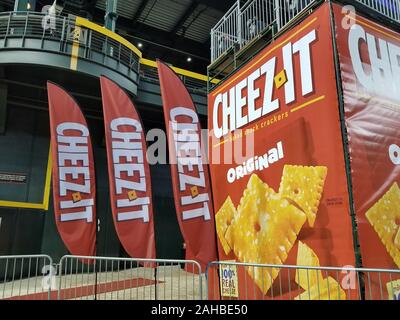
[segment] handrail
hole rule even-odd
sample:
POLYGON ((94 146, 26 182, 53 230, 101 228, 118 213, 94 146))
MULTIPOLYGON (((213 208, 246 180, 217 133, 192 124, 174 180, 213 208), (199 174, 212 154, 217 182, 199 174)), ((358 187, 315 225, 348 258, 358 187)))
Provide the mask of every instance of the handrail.
MULTIPOLYGON (((81 17, 76 17, 72 19, 62 16, 56 16, 55 19, 53 29, 47 29, 43 28, 43 20, 47 17, 44 13, 32 12, 27 12, 4 12, 0 13, 0 39, 4 39, 3 46, 7 47, 9 39, 18 37, 22 39, 20 46, 24 47, 25 43, 25 39, 32 38, 39 39, 42 43, 39 49, 44 50, 56 51, 69 55, 76 60, 73 64, 71 61, 71 68, 76 69, 78 57, 90 60, 94 60, 95 55, 97 58, 96 62, 106 64, 109 58, 116 60, 119 65, 124 65, 129 77, 129 69, 140 75, 140 65, 152 68, 156 68, 156 62, 142 57, 142 52, 130 42, 121 36, 95 23, 81 17), (48 40, 61 42, 59 46, 45 49, 43 43, 48 40)), ((204 75, 177 67, 172 68, 178 74, 182 76, 190 89, 206 92, 208 77, 204 75)), ((219 83, 216 79, 212 83, 219 83)))
POLYGON ((137 74, 139 73, 139 62, 142 55, 140 51, 132 44, 118 35, 92 22, 80 17, 70 18, 62 16, 51 17, 43 13, 33 12, 6 12, 0 13, 0 39, 4 39, 2 44, 4 48, 25 48, 49 51, 54 51, 71 56, 71 63, 70 68, 76 71, 78 59, 84 59, 93 61, 115 69, 131 78, 130 72, 133 71, 137 74), (59 42, 59 46, 49 45, 49 41, 55 42, 59 42), (26 39, 35 39, 36 43, 33 47, 31 41, 26 41, 26 39), (23 41, 8 41, 19 37, 23 41))
MULTIPOLYGON (((206 82, 208 81, 208 76, 204 75, 194 72, 180 68, 171 66, 173 67, 170 67, 178 74, 184 76, 200 80, 206 82)), ((157 64, 156 61, 151 60, 143 58, 140 61, 141 64, 144 65, 154 68, 157 68, 157 64)), ((219 82, 216 78, 212 81, 215 85, 219 82)))
MULTIPOLYGON (((230 8, 211 30, 211 63, 213 63, 228 52, 233 48, 237 47, 241 49, 258 36, 268 30, 273 30, 273 32, 278 32, 287 26, 304 12, 322 0, 249 0, 240 6, 238 1, 230 8)), ((374 11, 378 14, 395 22, 400 23, 400 0, 355 0, 356 3, 367 8, 374 11)))
POLYGON ((77 17, 76 20, 76 25, 78 26, 82 26, 87 28, 98 32, 101 33, 110 38, 113 39, 122 44, 134 52, 141 58, 142 58, 142 52, 135 46, 130 42, 121 36, 99 25, 81 17, 77 17))

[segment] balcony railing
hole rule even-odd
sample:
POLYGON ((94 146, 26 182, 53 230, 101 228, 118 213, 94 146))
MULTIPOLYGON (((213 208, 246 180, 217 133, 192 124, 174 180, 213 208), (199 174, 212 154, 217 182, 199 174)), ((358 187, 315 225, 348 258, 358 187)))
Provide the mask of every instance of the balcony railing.
POLYGON ((120 36, 85 19, 79 17, 71 18, 60 16, 53 17, 49 22, 49 17, 42 13, 34 12, 4 12, 0 14, 0 49, 20 49, 22 48, 47 51, 70 55, 72 54, 73 46, 78 46, 79 50, 76 54, 79 58, 86 59, 112 68, 129 77, 133 71, 136 75, 139 73, 141 52, 120 36))
POLYGON ((358 2, 373 10, 394 21, 398 23, 400 23, 400 1, 398 0, 355 0, 358 2))
MULTIPOLYGON (((142 78, 158 84, 157 65, 155 61, 143 59, 139 50, 121 36, 85 19, 78 17, 70 18, 58 15, 51 23, 45 14, 34 12, 2 12, 0 16, 0 49, 20 49, 39 50, 59 53, 72 56, 73 46, 78 44, 79 49, 75 53, 80 59, 84 59, 107 66, 130 78, 133 72, 139 76, 136 82, 142 78)), ((189 90, 193 93, 205 95, 207 91, 207 76, 194 73, 183 69, 175 70, 179 75, 189 90)), ((29 62, 29 56, 26 61, 29 62)))
POLYGON ((267 30, 272 28, 277 32, 286 26, 294 18, 317 0, 250 0, 241 6, 240 1, 236 2, 211 31, 211 64, 226 52, 233 48, 242 48, 245 46, 260 34, 267 30))
MULTIPOLYGON (((214 27, 211 29, 211 64, 227 52, 231 50, 239 50, 244 47, 255 38, 266 31, 271 30, 275 33, 280 31, 286 27, 297 17, 309 9, 322 0, 250 0, 242 5, 240 1, 236 2, 214 27)), ((381 15, 394 21, 400 23, 400 0, 353 0, 358 3, 365 6, 381 15)))

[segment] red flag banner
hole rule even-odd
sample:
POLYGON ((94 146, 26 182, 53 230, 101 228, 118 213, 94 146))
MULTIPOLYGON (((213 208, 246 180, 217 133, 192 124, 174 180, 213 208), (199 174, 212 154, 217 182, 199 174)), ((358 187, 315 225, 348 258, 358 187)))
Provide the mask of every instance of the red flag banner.
POLYGON ((111 204, 115 228, 119 238, 125 250, 131 257, 142 258, 156 258, 154 230, 152 198, 150 171, 146 156, 147 147, 142 122, 134 105, 127 94, 116 84, 105 77, 101 77, 101 85, 108 163, 111 204))
POLYGON ((60 235, 69 252, 74 255, 86 255, 91 256, 95 255, 96 231, 96 209, 95 176, 92 145, 86 121, 78 105, 70 95, 57 85, 47 82, 50 119, 51 144, 53 167, 53 199, 56 224, 60 235))
POLYGON ((200 145, 201 127, 197 113, 191 96, 178 76, 167 66, 161 62, 157 61, 166 127, 168 136, 171 173, 176 211, 179 224, 186 246, 186 259, 193 259, 204 265, 217 258, 216 249, 214 217, 210 188, 208 166, 204 164, 200 145))
MULTIPOLYGON (((335 19, 336 40, 340 65, 344 108, 344 117, 349 144, 349 155, 351 170, 352 188, 362 264, 366 268, 400 269, 400 108, 400 33, 357 14, 353 18, 348 28, 341 22, 349 18, 342 6, 334 3, 333 8, 335 19)), ((400 300, 400 274, 382 273, 365 282, 365 292, 368 299, 383 299, 400 300)))

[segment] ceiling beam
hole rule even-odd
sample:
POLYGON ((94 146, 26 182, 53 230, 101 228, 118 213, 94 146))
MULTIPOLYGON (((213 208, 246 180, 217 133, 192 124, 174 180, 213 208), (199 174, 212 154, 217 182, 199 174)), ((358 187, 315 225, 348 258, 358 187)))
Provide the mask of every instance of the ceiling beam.
POLYGON ((137 23, 138 20, 148 3, 150 1, 148 0, 142 0, 132 19, 133 23, 137 23))
POLYGON ((91 15, 93 15, 97 4, 98 0, 85 0, 83 6, 83 10, 86 11, 91 15))
POLYGON ((84 7, 85 7, 90 10, 92 10, 96 7, 98 0, 85 0, 84 3, 84 7))
MULTIPOLYGON (((209 48, 199 42, 156 28, 149 25, 138 22, 136 24, 132 24, 132 20, 119 16, 117 22, 117 31, 123 31, 129 35, 138 37, 168 47, 172 47, 182 51, 209 59, 209 48)), ((104 12, 96 7, 96 13, 94 17, 95 22, 103 23, 104 12)))
POLYGON ((219 11, 223 13, 227 12, 230 7, 231 9, 232 5, 237 1, 235 0, 223 0, 225 1, 217 0, 197 0, 198 3, 214 9, 219 11))
POLYGON ((194 1, 192 0, 191 4, 188 7, 176 23, 170 32, 175 34, 176 33, 182 28, 187 19, 190 17, 193 12, 198 6, 199 5, 198 1, 194 1))
MULTIPOLYGON (((142 51, 144 56, 151 59, 164 57, 166 61, 180 67, 189 69, 196 72, 202 73, 206 73, 207 67, 210 61, 210 48, 208 43, 204 44, 200 42, 192 40, 181 35, 174 34, 170 32, 159 29, 141 22, 133 23, 132 19, 119 16, 116 25, 116 32, 136 44, 141 41, 144 45, 140 50, 142 51), (186 62, 186 56, 191 56, 194 60, 190 63, 186 62)), ((103 24, 104 11, 95 7, 94 22, 103 24)))

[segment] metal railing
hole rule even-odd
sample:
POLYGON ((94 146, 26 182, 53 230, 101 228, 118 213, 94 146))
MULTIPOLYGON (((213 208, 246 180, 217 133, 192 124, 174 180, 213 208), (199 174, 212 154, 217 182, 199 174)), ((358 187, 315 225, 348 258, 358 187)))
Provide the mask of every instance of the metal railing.
MULTIPOLYGON (((182 80, 186 87, 191 93, 195 93, 205 95, 207 94, 207 83, 206 81, 179 74, 178 75, 182 80)), ((159 78, 157 68, 153 66, 142 64, 140 71, 140 78, 147 81, 157 84, 159 84, 159 78)))
POLYGON ((272 26, 275 21, 274 8, 274 3, 270 1, 260 0, 252 1, 247 2, 241 7, 239 15, 239 20, 241 24, 241 33, 239 39, 240 47, 244 47, 247 43, 254 39, 257 35, 261 33, 265 30, 272 26))
POLYGON ((400 270, 376 269, 345 267, 341 268, 333 267, 321 267, 280 265, 227 262, 222 261, 209 263, 206 270, 208 299, 227 299, 238 298, 244 300, 262 299, 273 300, 380 300, 400 300, 400 270))
POLYGON ((81 256, 63 256, 56 266, 48 255, 21 255, 19 256, 0 256, 0 300, 83 300, 171 300, 234 299, 251 300, 255 299, 278 300, 400 300, 400 270, 342 267, 320 267, 245 263, 226 261, 209 262, 203 275, 201 267, 195 260, 145 259, 81 256))
MULTIPOLYGON (((22 48, 54 52, 71 55, 74 44, 79 44, 79 48, 76 53, 78 57, 99 63, 119 71, 129 77, 132 70, 142 78, 154 82, 159 83, 158 75, 156 67, 141 64, 141 58, 138 53, 123 43, 107 35, 110 33, 104 29, 104 33, 100 32, 99 28, 89 28, 95 24, 88 22, 84 24, 90 27, 83 26, 78 20, 62 16, 58 16, 54 19, 54 23, 49 27, 44 27, 46 15, 41 13, 33 12, 4 12, 0 14, 0 49, 7 49, 22 48)), ((207 94, 207 80, 202 80, 187 76, 179 75, 189 90, 194 93, 207 94)), ((84 21, 80 17, 80 21, 84 21)))
POLYGON ((356 1, 377 12, 399 23, 400 23, 400 1, 398 0, 356 0, 356 1))
MULTIPOLYGON (((211 64, 219 58, 232 49, 240 49, 244 47, 255 38, 269 30, 276 33, 288 26, 294 19, 302 14, 322 0, 248 0, 243 6, 238 0, 211 30, 211 64)), ((400 4, 399 0, 355 0, 355 1, 396 22, 400 23, 400 4)))
POLYGON ((240 10, 237 2, 228 11, 216 25, 212 28, 211 33, 211 63, 224 53, 240 42, 240 32, 239 27, 241 24, 238 19, 240 10))
POLYGON ((60 262, 58 272, 58 299, 62 300, 69 299, 124 300, 199 300, 203 298, 204 279, 201 272, 201 267, 196 261, 186 260, 151 259, 96 257, 64 256, 60 262))
POLYGON ((275 12, 277 28, 277 32, 284 28, 299 15, 304 12, 315 3, 322 2, 317 0, 275 0, 275 12))
POLYGON ((0 49, 5 48, 25 48, 51 51, 71 55, 73 44, 78 42, 79 48, 77 55, 81 58, 89 60, 105 65, 119 67, 123 65, 126 72, 134 71, 135 73, 139 72, 140 63, 139 65, 140 58, 138 54, 122 43, 110 37, 106 34, 77 24, 75 19, 71 19, 67 17, 59 16, 55 17, 50 27, 46 23, 46 19, 49 17, 44 14, 36 12, 4 12, 0 14, 0 49))
POLYGON ((25 300, 29 299, 36 300, 46 300, 51 299, 52 277, 55 273, 53 271, 54 269, 52 259, 46 255, 20 255, 16 256, 0 256, 0 300, 6 299, 7 300, 25 300))
POLYGON ((235 47, 242 48, 258 36, 268 30, 273 30, 273 32, 278 32, 309 6, 319 0, 249 0, 241 6, 240 1, 236 2, 215 26, 211 29, 211 64, 226 52, 235 47))

